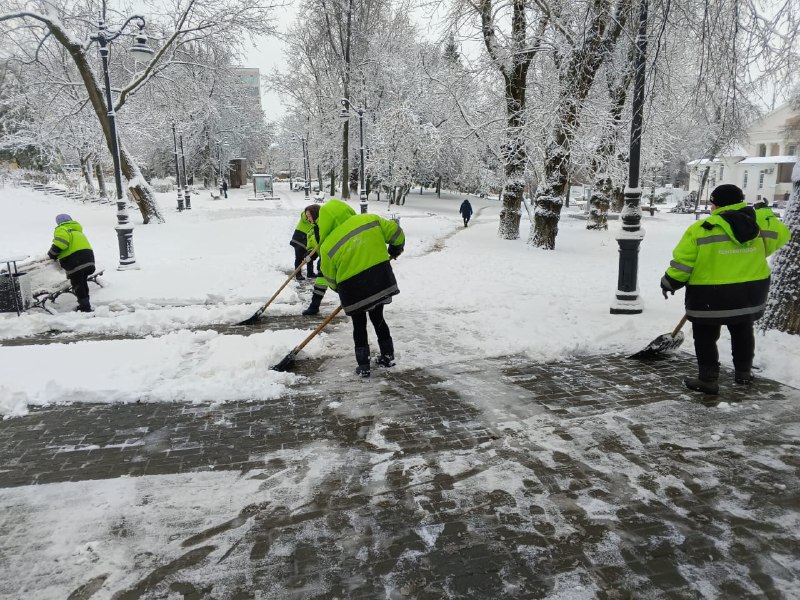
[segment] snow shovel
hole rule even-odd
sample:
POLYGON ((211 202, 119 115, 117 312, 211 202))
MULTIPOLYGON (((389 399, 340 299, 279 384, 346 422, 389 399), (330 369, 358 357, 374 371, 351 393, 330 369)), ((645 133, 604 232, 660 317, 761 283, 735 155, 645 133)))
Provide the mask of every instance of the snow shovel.
POLYGON ((319 334, 342 309, 341 304, 300 344, 291 351, 277 364, 271 367, 271 370, 283 372, 288 370, 294 365, 297 354, 318 334, 319 334))
POLYGON ((301 263, 269 300, 263 305, 249 318, 237 324, 239 326, 256 324, 260 317, 279 294, 303 268, 306 265, 316 252, 318 247, 315 247, 304 259, 301 263))
POLYGON ((684 315, 672 333, 663 334, 656 338, 646 347, 642 350, 628 357, 629 359, 640 360, 654 360, 671 351, 678 348, 684 342, 684 333, 681 331, 687 319, 687 314, 684 315))

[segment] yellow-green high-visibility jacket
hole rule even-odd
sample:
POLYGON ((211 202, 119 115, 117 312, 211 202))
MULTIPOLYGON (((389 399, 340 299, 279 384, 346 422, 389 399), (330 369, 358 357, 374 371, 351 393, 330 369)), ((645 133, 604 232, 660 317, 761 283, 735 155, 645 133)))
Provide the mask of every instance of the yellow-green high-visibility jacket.
POLYGON ((686 312, 690 321, 702 323, 729 324, 756 320, 763 315, 769 289, 770 271, 766 258, 789 240, 789 231, 768 208, 753 209, 742 202, 714 210, 710 217, 694 223, 686 231, 673 252, 673 259, 662 280, 662 288, 676 290, 686 285, 686 312))
POLYGON ((315 245, 308 246, 309 242, 309 237, 312 237, 314 225, 307 220, 304 208, 293 235, 290 241, 290 245, 294 246, 303 250, 311 249, 315 245))
POLYGON ((66 221, 56 226, 54 231, 52 245, 47 254, 52 258, 57 258, 68 276, 85 270, 88 275, 94 273, 95 269, 94 254, 90 244, 83 232, 81 225, 75 221, 66 221))
POLYGON ((317 221, 320 243, 321 270, 329 286, 339 293, 341 303, 347 315, 357 314, 371 309, 378 305, 391 302, 391 297, 400 292, 390 264, 390 256, 399 256, 404 249, 405 239, 404 233, 397 223, 372 214, 358 214, 347 204, 339 200, 331 199, 322 206, 317 221))

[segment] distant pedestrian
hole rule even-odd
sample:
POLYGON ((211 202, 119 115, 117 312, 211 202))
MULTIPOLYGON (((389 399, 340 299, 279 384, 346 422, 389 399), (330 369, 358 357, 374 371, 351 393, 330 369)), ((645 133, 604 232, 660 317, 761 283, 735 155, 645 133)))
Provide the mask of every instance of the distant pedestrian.
POLYGON ((384 305, 389 303, 399 290, 389 259, 396 258, 404 251, 405 236, 398 223, 369 213, 358 214, 347 204, 339 200, 331 199, 322 206, 315 221, 320 245, 321 269, 329 287, 338 293, 345 313, 352 318, 355 355, 357 364, 356 375, 363 377, 370 377, 370 353, 367 330, 367 317, 372 322, 381 352, 375 363, 386 368, 394 365, 394 348, 390 330, 383 316, 384 305))
POLYGON ((78 301, 78 310, 82 312, 92 312, 88 283, 88 277, 95 272, 94 254, 90 244, 83 232, 81 225, 66 214, 58 214, 56 218, 56 227, 54 231, 52 244, 47 255, 54 260, 59 260, 60 265, 64 270, 71 284, 74 293, 78 301))
POLYGON ((223 177, 221 188, 221 190, 224 196, 224 198, 228 198, 227 189, 228 191, 228 186, 227 182, 223 177))
POLYGON ((459 211, 463 219, 464 223, 464 227, 467 227, 472 214, 473 210, 470 203, 468 199, 464 199, 460 207, 459 211))
POLYGON ((753 380, 751 369, 755 350, 753 323, 763 315, 769 291, 770 271, 766 258, 789 240, 790 232, 768 207, 755 209, 747 206, 741 189, 729 183, 715 188, 710 197, 711 216, 693 223, 686 231, 673 252, 673 260, 660 282, 664 298, 686 285, 685 305, 687 316, 692 325, 699 377, 683 379, 689 389, 715 395, 719 390, 719 355, 717 345, 722 325, 728 326, 736 384, 750 384, 753 380))

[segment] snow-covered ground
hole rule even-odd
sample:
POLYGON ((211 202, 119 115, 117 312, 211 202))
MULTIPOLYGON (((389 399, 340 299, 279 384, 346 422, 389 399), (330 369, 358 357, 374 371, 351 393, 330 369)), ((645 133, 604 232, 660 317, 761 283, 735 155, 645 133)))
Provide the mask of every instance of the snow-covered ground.
MULTIPOLYGON (((25 415, 28 406, 80 400, 90 402, 268 400, 279 396, 298 376, 267 370, 310 333, 319 321, 310 319, 307 329, 268 331, 247 336, 227 335, 203 328, 216 324, 235 323, 249 316, 284 283, 294 264, 289 240, 306 200, 301 192, 290 192, 287 184, 277 184, 278 201, 250 202, 250 189, 230 189, 228 200, 212 200, 207 191, 194 198, 191 211, 176 213, 174 194, 159 194, 167 224, 142 226, 139 213, 131 210, 138 270, 118 271, 115 205, 84 204, 9 185, 0 189, 0 206, 4 219, 0 258, 12 255, 42 256, 49 248, 55 215, 65 212, 81 223, 96 252, 104 287, 90 286, 95 314, 73 313, 74 297, 65 294, 57 302, 57 316, 34 310, 17 317, 14 313, 0 315, 0 341, 56 331, 79 340, 68 344, 0 347, 0 415, 25 415), (79 341, 90 336, 112 336, 123 339, 79 341)), ((563 209, 556 251, 543 251, 527 244, 530 223, 524 214, 519 241, 498 239, 498 200, 470 198, 476 213, 465 230, 457 210, 464 196, 447 193, 411 192, 405 206, 395 208, 407 237, 406 251, 394 266, 401 293, 385 311, 396 345, 399 369, 522 353, 539 362, 593 353, 638 351, 659 334, 671 331, 682 315, 682 292, 665 302, 657 284, 669 261, 672 248, 695 216, 661 212, 643 217, 645 236, 640 250, 639 281, 644 312, 630 317, 609 314, 617 285, 618 249, 615 237, 620 222, 612 220, 608 232, 588 232, 574 209, 563 209)), ((757 338, 757 362, 763 376, 800 387, 800 375, 790 367, 800 359, 800 338, 770 332, 757 338)), ((341 326, 319 335, 303 350, 305 356, 340 356, 343 376, 354 367, 350 326, 341 326)), ((266 314, 299 314, 307 304, 296 283, 289 284, 266 314)), ((52 264, 34 273, 34 289, 63 281, 63 273, 52 264)), ((372 200, 369 211, 388 217, 387 203, 372 200)), ((336 296, 329 292, 323 302, 323 315, 336 307, 336 296)), ((723 332, 720 356, 729 365, 728 339, 723 332)), ((691 352, 689 327, 685 348, 691 352)))

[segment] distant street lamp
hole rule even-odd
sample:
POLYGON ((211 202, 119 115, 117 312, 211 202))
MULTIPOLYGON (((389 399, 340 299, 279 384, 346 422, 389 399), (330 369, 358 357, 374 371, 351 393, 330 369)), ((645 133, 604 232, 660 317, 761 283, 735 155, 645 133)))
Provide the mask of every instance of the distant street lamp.
POLYGON ((172 127, 174 150, 176 174, 177 194, 177 208, 180 213, 184 210, 184 192, 182 184, 181 177, 176 131, 175 123, 173 121, 172 127))
POLYGON ((353 107, 348 99, 342 98, 341 100, 342 108, 340 112, 340 118, 343 122, 349 120, 351 110, 357 114, 359 118, 360 136, 360 188, 359 192, 360 206, 360 210, 362 214, 367 213, 368 204, 366 191, 365 170, 365 154, 364 133, 363 118, 365 110, 361 107, 353 107))
POLYGON ((109 51, 108 44, 121 35, 126 26, 134 20, 138 21, 139 32, 135 37, 135 43, 129 50, 136 60, 143 61, 150 60, 155 52, 147 46, 147 37, 144 32, 146 23, 144 17, 137 15, 130 17, 116 32, 112 32, 107 29, 105 22, 105 1, 98 23, 98 35, 90 37, 92 41, 98 42, 103 71, 108 121, 116 189, 117 219, 118 223, 115 228, 117 233, 120 258, 118 270, 133 269, 137 268, 133 245, 133 227, 130 223, 125 200, 123 196, 121 166, 114 107, 112 97, 108 63, 109 51))
POLYGON ((224 193, 223 186, 224 179, 223 168, 222 150, 223 146, 227 146, 227 143, 220 141, 217 142, 218 150, 219 174, 219 182, 220 196, 222 197, 224 193))
POLYGON ((310 198, 310 170, 307 147, 308 141, 305 136, 300 136, 294 135, 295 139, 299 138, 301 142, 303 158, 304 178, 304 195, 307 202, 310 198))
POLYGON ((180 144, 180 149, 183 172, 183 185, 185 192, 185 206, 186 210, 191 210, 191 193, 188 186, 187 175, 183 142, 182 133, 179 138, 180 144))
POLYGON ((628 182, 624 195, 624 205, 621 216, 621 230, 617 238, 619 249, 618 283, 615 300, 610 309, 611 314, 638 314, 643 311, 638 289, 638 259, 639 247, 644 234, 640 226, 642 214, 641 207, 642 192, 639 181, 642 127, 645 85, 645 62, 647 43, 646 35, 648 12, 648 0, 640 0, 638 29, 636 45, 634 91, 633 95, 628 182))

